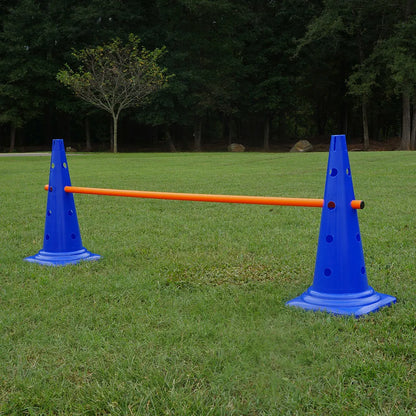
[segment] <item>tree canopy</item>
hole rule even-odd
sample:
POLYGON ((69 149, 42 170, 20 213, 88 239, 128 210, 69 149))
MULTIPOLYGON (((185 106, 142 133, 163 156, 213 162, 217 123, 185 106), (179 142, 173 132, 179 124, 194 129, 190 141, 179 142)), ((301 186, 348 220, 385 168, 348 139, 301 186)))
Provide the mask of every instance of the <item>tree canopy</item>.
POLYGON ((415 67, 416 22, 414 0, 377 0, 372 2, 325 0, 238 1, 234 0, 158 0, 147 2, 109 0, 73 1, 53 0, 4 0, 0 6, 0 150, 49 146, 51 138, 62 137, 69 146, 107 150, 111 131, 117 133, 115 149, 194 150, 226 148, 230 142, 239 142, 250 148, 270 150, 282 143, 299 139, 328 138, 330 134, 343 133, 362 141, 365 149, 373 142, 400 136, 402 149, 414 149, 416 144, 415 67), (143 58, 151 63, 155 81, 134 84, 134 60, 126 65, 126 72, 116 72, 111 52, 140 40, 136 58, 143 58), (110 80, 118 85, 118 103, 111 105, 101 99, 109 94, 110 80), (96 58, 104 81, 94 84, 90 65, 96 58), (153 88, 165 83, 166 73, 175 74, 166 88, 153 88), (63 84, 70 86, 83 101, 79 100, 63 84), (152 100, 143 99, 151 90, 152 100), (108 120, 107 112, 112 114, 113 123, 108 120))

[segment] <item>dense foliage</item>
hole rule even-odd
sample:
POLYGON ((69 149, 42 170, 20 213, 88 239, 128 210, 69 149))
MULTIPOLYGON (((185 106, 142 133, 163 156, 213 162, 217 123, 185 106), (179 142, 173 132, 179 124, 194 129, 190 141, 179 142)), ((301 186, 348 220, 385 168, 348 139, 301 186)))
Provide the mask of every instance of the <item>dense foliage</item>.
POLYGON ((88 2, 77 0, 4 0, 0 7, 0 150, 16 147, 49 146, 51 137, 62 137, 68 145, 85 149, 91 142, 93 149, 109 149, 113 122, 108 114, 78 99, 55 78, 64 65, 76 66, 72 51, 100 47, 117 38, 126 42, 131 33, 139 39, 147 50, 166 48, 161 64, 173 76, 168 87, 161 90, 143 107, 124 110, 120 117, 119 146, 122 150, 143 148, 181 150, 224 148, 231 142, 240 142, 252 148, 270 148, 288 139, 309 138, 341 133, 362 138, 365 148, 373 141, 400 136, 402 149, 414 148, 416 135, 416 113, 413 109, 416 89, 416 21, 414 0, 377 0, 372 2, 335 0, 246 0, 157 0, 150 2, 134 0, 92 0, 88 2))

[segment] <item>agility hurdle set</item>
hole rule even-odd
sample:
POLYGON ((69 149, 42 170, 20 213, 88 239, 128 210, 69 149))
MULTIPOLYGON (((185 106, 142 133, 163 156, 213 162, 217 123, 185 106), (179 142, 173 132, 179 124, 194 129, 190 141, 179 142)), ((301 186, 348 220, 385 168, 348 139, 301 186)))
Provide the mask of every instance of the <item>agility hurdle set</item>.
POLYGON ((49 179, 49 183, 44 188, 48 191, 43 247, 38 253, 25 259, 26 261, 50 266, 62 266, 83 261, 99 260, 101 256, 88 251, 82 244, 73 193, 84 194, 204 202, 273 205, 322 208, 321 220, 313 283, 304 293, 285 304, 307 310, 324 311, 334 314, 360 316, 372 312, 396 302, 396 297, 376 292, 368 283, 357 211, 364 208, 364 201, 355 199, 345 135, 333 135, 331 138, 324 195, 323 199, 203 194, 127 190, 72 186, 68 166, 63 140, 53 140, 49 179))

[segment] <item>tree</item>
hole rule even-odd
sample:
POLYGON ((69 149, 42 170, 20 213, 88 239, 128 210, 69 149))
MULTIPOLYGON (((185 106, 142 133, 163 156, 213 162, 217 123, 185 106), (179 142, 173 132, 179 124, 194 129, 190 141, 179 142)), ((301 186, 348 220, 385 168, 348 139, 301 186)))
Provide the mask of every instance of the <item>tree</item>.
POLYGON ((397 5, 393 2, 385 0, 378 0, 371 2, 363 2, 359 0, 353 0, 346 2, 340 2, 336 0, 324 0, 321 13, 309 24, 306 34, 299 42, 299 49, 304 48, 315 41, 320 41, 327 49, 328 59, 334 62, 333 58, 328 54, 331 52, 347 59, 344 81, 348 81, 349 93, 360 98, 361 104, 364 148, 368 150, 369 144, 368 109, 373 87, 375 86, 376 70, 369 59, 376 46, 387 34, 396 16, 394 12, 397 5))
POLYGON ((302 1, 287 0, 264 2, 249 0, 250 9, 247 13, 247 27, 244 52, 244 61, 246 68, 244 81, 242 85, 245 90, 246 104, 245 113, 254 113, 260 118, 263 124, 263 149, 266 151, 270 150, 271 133, 274 122, 283 123, 286 114, 296 112, 300 106, 296 99, 296 83, 300 76, 299 70, 300 66, 297 60, 292 59, 296 45, 294 40, 303 34, 304 26, 309 17, 312 2, 306 4, 302 1))
POLYGON ((396 25, 395 31, 391 37, 378 46, 378 51, 383 58, 390 73, 390 78, 393 83, 394 93, 402 95, 402 131, 400 148, 403 150, 415 150, 416 134, 416 110, 415 106, 416 92, 416 55, 414 47, 416 39, 415 31, 416 29, 416 15, 396 25), (413 117, 412 114, 412 100, 413 102, 413 117))
POLYGON ((180 0, 173 2, 166 0, 157 0, 158 20, 160 27, 159 33, 163 33, 168 47, 172 52, 167 58, 169 62, 168 66, 175 74, 175 88, 169 89, 166 94, 181 93, 171 98, 181 110, 181 123, 193 127, 193 149, 197 151, 201 150, 202 146, 203 127, 209 119, 231 119, 236 112, 240 98, 240 89, 239 80, 243 71, 242 64, 242 44, 241 39, 247 29, 241 26, 245 9, 243 4, 234 0, 217 0, 213 1, 199 0, 180 0))
POLYGON ((140 39, 131 33, 126 44, 117 38, 104 45, 73 52, 73 56, 82 63, 76 71, 66 64, 66 68, 58 72, 57 79, 72 90, 80 98, 110 113, 113 123, 113 149, 115 154, 118 150, 118 121, 121 113, 124 109, 142 105, 151 93, 167 85, 168 78, 165 68, 161 68, 158 64, 158 60, 165 52, 165 48, 157 49, 150 51, 140 45, 140 39))
POLYGON ((46 26, 44 15, 39 5, 31 0, 24 0, 7 9, 7 14, 1 15, 0 48, 0 123, 10 125, 10 141, 9 150, 13 152, 15 144, 16 129, 24 127, 25 124, 41 114, 47 101, 47 97, 51 86, 51 81, 57 84, 53 77, 49 77, 51 64, 45 51, 46 37, 45 38, 46 26))
POLYGON ((348 93, 361 99, 362 122, 363 128, 363 137, 364 135, 363 144, 364 150, 368 150, 369 148, 368 109, 368 105, 374 88, 376 84, 377 71, 371 63, 372 59, 367 59, 361 64, 354 67, 354 71, 347 80, 348 93))

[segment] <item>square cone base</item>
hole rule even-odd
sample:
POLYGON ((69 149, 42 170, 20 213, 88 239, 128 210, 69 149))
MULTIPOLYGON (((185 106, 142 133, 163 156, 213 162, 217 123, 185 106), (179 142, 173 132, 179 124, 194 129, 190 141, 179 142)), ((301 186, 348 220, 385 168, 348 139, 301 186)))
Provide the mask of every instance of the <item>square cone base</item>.
POLYGON ((75 264, 84 261, 92 261, 99 260, 102 256, 90 252, 84 248, 78 251, 59 253, 61 252, 47 252, 41 249, 36 255, 25 258, 24 260, 29 262, 41 264, 41 265, 56 266, 71 264, 75 264))
POLYGON ((317 292, 310 288, 301 295, 287 302, 287 305, 301 308, 306 310, 321 311, 331 313, 337 315, 349 315, 357 317, 374 312, 385 306, 390 306, 396 302, 396 298, 392 296, 376 292, 370 286, 367 291, 356 293, 330 294, 317 292))

